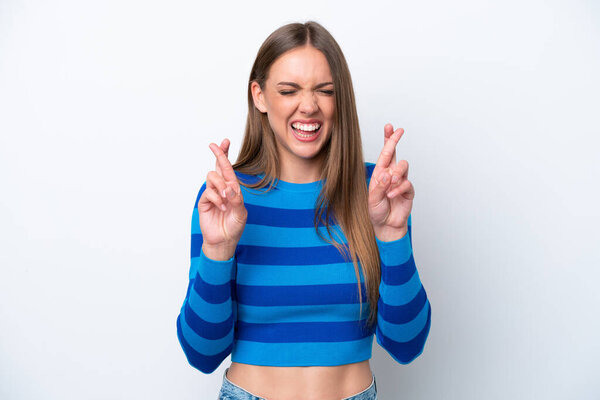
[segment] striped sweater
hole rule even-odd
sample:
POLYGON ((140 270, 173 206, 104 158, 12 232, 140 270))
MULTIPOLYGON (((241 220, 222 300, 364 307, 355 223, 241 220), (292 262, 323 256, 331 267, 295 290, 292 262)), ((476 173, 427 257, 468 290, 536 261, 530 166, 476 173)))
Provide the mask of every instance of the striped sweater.
MULTIPOLYGON (((407 235, 395 241, 383 242, 376 238, 381 264, 377 324, 368 330, 364 324, 369 312, 362 268, 359 273, 363 297, 361 316, 356 275, 351 261, 346 261, 334 246, 317 236, 313 221, 316 201, 323 182, 292 183, 279 180, 276 187, 270 191, 241 187, 245 206, 248 212, 247 222, 233 257, 224 261, 208 259, 202 251, 202 234, 200 230, 197 203, 207 185, 204 181, 194 204, 191 225, 191 260, 187 292, 177 320, 178 338, 189 364, 206 374, 214 372, 230 353, 231 361, 264 366, 331 366, 359 362, 371 358, 373 335, 393 359, 402 364, 410 363, 422 353, 430 328, 431 308, 413 259, 410 215, 407 235)), ((264 175, 252 176, 235 171, 241 182, 256 181, 264 175)), ((334 238, 347 244, 347 240, 338 225, 333 225, 334 238)), ((375 164, 365 163, 368 184, 375 164)), ((326 228, 322 223, 318 228, 324 237, 329 237, 326 228)))

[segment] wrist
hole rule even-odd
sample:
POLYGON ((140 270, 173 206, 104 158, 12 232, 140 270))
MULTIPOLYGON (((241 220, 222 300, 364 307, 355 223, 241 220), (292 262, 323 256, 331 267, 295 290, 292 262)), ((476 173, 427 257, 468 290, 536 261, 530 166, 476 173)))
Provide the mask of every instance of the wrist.
POLYGON ((375 234, 378 240, 382 242, 389 242, 398 240, 406 236, 408 229, 407 224, 399 228, 385 227, 379 229, 375 229, 375 234))
POLYGON ((236 247, 228 245, 210 245, 203 243, 202 247, 202 251, 206 257, 212 260, 217 261, 226 261, 230 259, 234 256, 236 247))

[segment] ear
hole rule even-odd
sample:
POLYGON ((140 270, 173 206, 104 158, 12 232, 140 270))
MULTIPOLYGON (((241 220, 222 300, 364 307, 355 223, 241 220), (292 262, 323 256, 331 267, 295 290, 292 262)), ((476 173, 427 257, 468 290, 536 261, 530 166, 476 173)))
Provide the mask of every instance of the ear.
POLYGON ((264 102, 264 94, 258 83, 259 82, 253 81, 251 84, 251 90, 255 107, 262 113, 266 113, 266 108, 264 102))

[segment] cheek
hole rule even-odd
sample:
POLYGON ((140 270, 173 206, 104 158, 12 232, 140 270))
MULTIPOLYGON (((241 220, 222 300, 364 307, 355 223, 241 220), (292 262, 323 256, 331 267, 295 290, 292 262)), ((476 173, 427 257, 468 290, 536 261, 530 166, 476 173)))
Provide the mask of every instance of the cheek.
POLYGON ((288 119, 291 118, 291 114, 293 113, 294 109, 294 108, 290 106, 291 105, 283 102, 281 102, 272 108, 272 112, 274 115, 274 119, 276 119, 282 123, 285 124, 288 119))
POLYGON ((334 99, 323 104, 322 108, 323 112, 327 117, 331 119, 333 117, 335 108, 335 104, 334 99))

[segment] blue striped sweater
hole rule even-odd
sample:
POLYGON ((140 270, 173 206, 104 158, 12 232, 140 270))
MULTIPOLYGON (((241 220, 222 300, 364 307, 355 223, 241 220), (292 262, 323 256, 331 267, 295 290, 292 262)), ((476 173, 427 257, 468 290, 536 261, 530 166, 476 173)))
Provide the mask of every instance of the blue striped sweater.
MULTIPOLYGON (((191 225, 191 260, 187 292, 177 320, 178 339, 189 363, 203 373, 212 373, 230 353, 231 361, 264 366, 331 366, 359 362, 371 358, 373 335, 393 359, 402 364, 410 363, 422 353, 430 328, 431 308, 413 259, 410 215, 407 235, 395 241, 383 242, 376 238, 381 264, 377 324, 368 330, 364 324, 369 312, 362 268, 360 274, 363 297, 363 311, 360 315, 357 281, 352 261, 345 261, 336 248, 319 237, 314 228, 314 212, 322 181, 298 184, 280 180, 272 191, 249 189, 241 185, 245 206, 248 212, 247 222, 233 257, 224 261, 208 259, 202 251, 202 235, 199 224, 197 203, 207 185, 204 181, 194 204, 191 225)), ((235 171, 242 182, 256 181, 264 175, 252 176, 235 171)), ((347 240, 338 225, 333 225, 337 240, 347 244, 347 240)), ((368 184, 375 164, 365 163, 368 184)), ((318 228, 324 237, 329 237, 326 228, 322 223, 318 228)))

